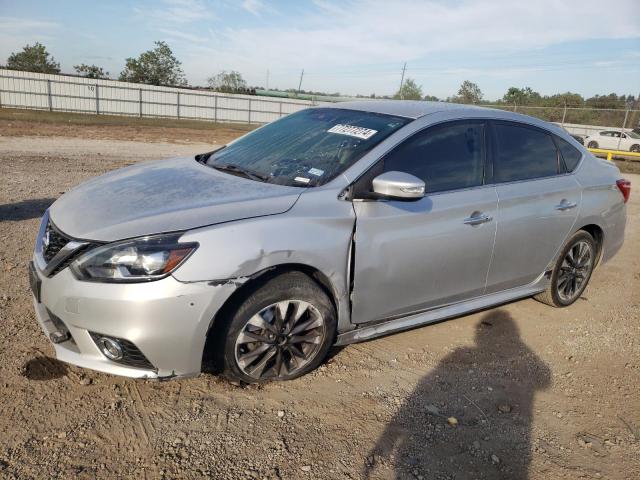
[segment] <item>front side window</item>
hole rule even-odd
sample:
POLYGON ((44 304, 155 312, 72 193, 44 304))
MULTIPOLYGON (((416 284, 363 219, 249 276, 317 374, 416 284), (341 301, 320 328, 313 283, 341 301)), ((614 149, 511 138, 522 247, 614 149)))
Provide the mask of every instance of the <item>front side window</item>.
POLYGON ((398 171, 412 174, 425 181, 427 193, 466 188, 482 185, 483 181, 484 155, 484 124, 479 122, 457 122, 434 127, 419 133, 405 141, 384 158, 384 171, 398 171))
POLYGON ((269 124, 246 135, 211 155, 206 161, 207 166, 233 171, 230 167, 253 174, 253 178, 284 185, 307 187, 325 184, 351 166, 365 154, 387 137, 411 121, 406 118, 361 111, 332 108, 314 108, 301 111, 269 124))
POLYGON ((495 183, 532 179, 546 177, 558 174, 558 154, 551 135, 540 130, 519 124, 497 123, 494 126, 494 141, 495 147, 493 171, 495 183))

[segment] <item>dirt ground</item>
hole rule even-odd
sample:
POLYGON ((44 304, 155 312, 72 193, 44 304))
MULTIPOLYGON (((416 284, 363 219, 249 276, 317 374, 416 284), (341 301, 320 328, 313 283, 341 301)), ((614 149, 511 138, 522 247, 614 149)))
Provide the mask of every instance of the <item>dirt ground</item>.
POLYGON ((444 322, 333 351, 329 360, 315 372, 292 382, 240 388, 206 373, 195 379, 165 382, 138 381, 101 374, 62 364, 53 358, 53 349, 35 322, 25 267, 30 258, 40 215, 53 200, 73 186, 96 175, 141 160, 201 152, 240 133, 221 128, 209 130, 138 125, 134 130, 122 126, 42 123, 0 117, 0 478, 213 478, 300 479, 311 478, 504 479, 640 479, 640 175, 626 175, 634 185, 628 209, 626 244, 617 257, 597 270, 583 297, 569 309, 554 309, 529 299, 444 322))

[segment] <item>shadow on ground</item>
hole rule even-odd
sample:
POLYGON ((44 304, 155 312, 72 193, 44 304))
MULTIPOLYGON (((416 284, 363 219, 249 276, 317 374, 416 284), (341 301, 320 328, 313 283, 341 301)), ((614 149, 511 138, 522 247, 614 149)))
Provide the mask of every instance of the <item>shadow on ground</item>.
POLYGON ((66 375, 68 371, 68 367, 64 363, 52 358, 44 356, 40 356, 26 362, 23 368, 23 376, 31 380, 44 381, 60 378, 66 375))
POLYGON ((13 203, 0 205, 0 221, 18 221, 41 217, 45 211, 56 199, 51 198, 45 198, 41 199, 31 199, 13 203))
POLYGON ((374 477, 380 463, 392 465, 397 479, 412 478, 438 479, 443 478, 481 478, 526 479, 531 456, 531 436, 534 397, 536 392, 549 386, 551 377, 550 370, 520 338, 518 329, 510 314, 502 310, 494 310, 483 316, 476 326, 475 342, 474 346, 457 348, 441 361, 436 368, 423 378, 417 387, 406 399, 385 429, 367 458, 363 473, 366 479, 374 477))

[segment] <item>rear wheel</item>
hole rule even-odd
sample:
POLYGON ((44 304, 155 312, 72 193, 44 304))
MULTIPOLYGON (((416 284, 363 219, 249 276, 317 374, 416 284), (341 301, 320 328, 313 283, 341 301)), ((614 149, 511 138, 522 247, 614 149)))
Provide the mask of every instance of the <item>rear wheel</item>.
POLYGON ((592 236, 584 231, 579 231, 570 238, 563 248, 554 267, 549 285, 546 291, 534 297, 538 300, 553 307, 563 307, 571 305, 582 295, 589 281, 596 263, 596 244, 592 236))
POLYGON ((597 149, 598 147, 598 143, 594 141, 590 141, 587 146, 588 148, 597 149))
POLYGON ((223 358, 224 374, 232 380, 248 383, 259 383, 267 381, 294 379, 316 368, 325 357, 334 340, 337 322, 333 304, 323 289, 308 276, 300 272, 289 272, 271 279, 245 300, 228 322, 225 334, 223 358))

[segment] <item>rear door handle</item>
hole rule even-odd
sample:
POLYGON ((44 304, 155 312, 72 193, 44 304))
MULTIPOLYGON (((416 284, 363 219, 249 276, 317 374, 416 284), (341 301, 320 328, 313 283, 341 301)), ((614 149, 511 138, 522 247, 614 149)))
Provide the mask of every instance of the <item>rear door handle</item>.
POLYGON ((489 222, 493 219, 491 216, 484 214, 479 213, 475 213, 463 221, 464 224, 474 226, 489 222))
POLYGON ((560 204, 556 205, 555 208, 556 210, 563 211, 575 208, 578 204, 575 202, 570 202, 565 199, 563 199, 560 204))

